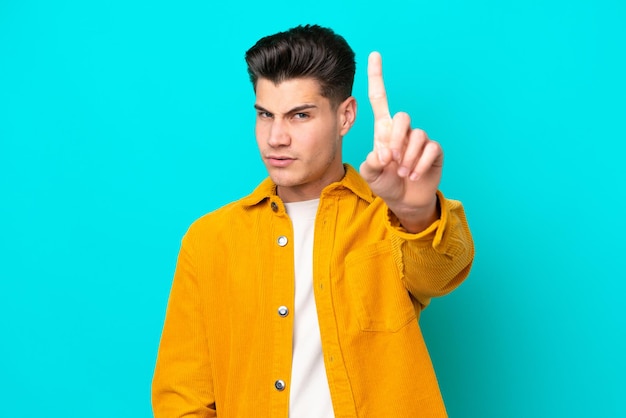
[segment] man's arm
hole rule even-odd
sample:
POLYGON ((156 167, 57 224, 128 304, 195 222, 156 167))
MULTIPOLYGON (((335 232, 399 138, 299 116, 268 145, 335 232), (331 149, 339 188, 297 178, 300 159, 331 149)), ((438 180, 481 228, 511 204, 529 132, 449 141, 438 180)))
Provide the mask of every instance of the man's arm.
POLYGON ((383 199, 407 231, 415 233, 421 232, 438 219, 440 215, 436 193, 440 182, 443 164, 443 151, 438 143, 429 139, 424 130, 411 128, 409 115, 401 111, 392 118, 388 106, 387 97, 382 75, 382 61, 379 53, 374 52, 369 56, 368 69, 368 82, 369 96, 374 115, 374 148, 360 167, 361 176, 367 181, 374 192, 383 199))
POLYGON ((211 368, 202 312, 194 249, 193 240, 189 232, 183 239, 167 309, 166 317, 161 339, 152 386, 152 404, 155 418, 195 417, 200 418, 216 417, 211 368))
POLYGON ((418 300, 423 307, 428 305, 431 298, 445 295, 454 289, 468 276, 474 257, 474 245, 462 204, 458 201, 447 199, 439 191, 437 196, 440 208, 440 217, 423 231, 417 234, 409 233, 401 225, 397 217, 389 210, 387 226, 391 231, 391 239, 393 250, 399 255, 396 259, 402 274, 403 283, 412 296, 418 300))
POLYGON ((438 143, 429 139, 423 130, 411 128, 409 115, 401 112, 392 117, 389 111, 386 92, 382 75, 382 61, 379 53, 370 54, 368 65, 368 80, 369 96, 374 114, 374 148, 360 167, 361 175, 369 184, 374 193, 383 199, 389 208, 388 226, 392 232, 392 245, 400 256, 404 284, 408 290, 425 307, 433 296, 440 296, 454 289, 468 275, 474 256, 474 246, 463 208, 460 202, 445 199, 438 189, 441 178, 443 163, 443 151, 438 143))

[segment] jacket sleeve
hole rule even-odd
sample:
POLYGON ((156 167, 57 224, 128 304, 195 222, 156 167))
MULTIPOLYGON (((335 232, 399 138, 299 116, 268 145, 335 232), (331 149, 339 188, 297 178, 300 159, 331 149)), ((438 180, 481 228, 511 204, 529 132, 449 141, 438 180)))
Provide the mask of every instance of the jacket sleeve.
POLYGON ((152 405, 155 418, 202 417, 216 417, 215 402, 212 380, 212 374, 205 328, 203 321, 202 309, 193 239, 189 231, 183 239, 179 254, 172 287, 170 294, 152 385, 152 405))
POLYGON ((412 296, 425 308, 430 302, 431 298, 444 295, 452 291, 468 276, 474 257, 474 245, 462 204, 458 201, 446 199, 441 192, 437 192, 441 211, 441 217, 421 233, 413 234, 407 232, 400 226, 396 216, 388 210, 387 226, 391 232, 392 247, 395 260, 400 267, 404 284, 412 296))

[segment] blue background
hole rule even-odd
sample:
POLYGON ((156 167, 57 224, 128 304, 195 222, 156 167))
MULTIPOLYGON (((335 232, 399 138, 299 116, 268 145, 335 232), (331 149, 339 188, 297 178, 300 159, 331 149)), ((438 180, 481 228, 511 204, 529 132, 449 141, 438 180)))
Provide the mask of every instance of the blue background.
POLYGON ((471 276, 455 293, 433 302, 421 320, 451 417, 626 417, 626 316, 624 310, 624 122, 626 118, 626 8, 622 1, 395 1, 239 2, 235 5, 197 1, 0 1, 0 417, 150 417, 150 383, 179 242, 188 225, 199 216, 249 192, 265 175, 254 141, 253 97, 242 55, 259 37, 309 21, 329 26, 347 38, 357 53, 358 69, 354 92, 360 104, 358 122, 345 141, 345 160, 358 166, 372 145, 372 117, 366 94, 365 60, 370 50, 381 50, 392 112, 403 110, 444 147, 446 158, 442 191, 465 203, 478 250, 471 276))

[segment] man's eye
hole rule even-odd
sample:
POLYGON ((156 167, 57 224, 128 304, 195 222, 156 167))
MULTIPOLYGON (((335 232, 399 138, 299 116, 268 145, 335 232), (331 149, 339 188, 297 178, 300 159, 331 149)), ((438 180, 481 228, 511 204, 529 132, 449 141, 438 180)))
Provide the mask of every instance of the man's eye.
POLYGON ((294 116, 295 119, 305 119, 309 118, 309 115, 306 113, 295 113, 294 116))
POLYGON ((272 116, 272 114, 268 112, 264 111, 259 111, 257 114, 259 118, 271 118, 272 116))

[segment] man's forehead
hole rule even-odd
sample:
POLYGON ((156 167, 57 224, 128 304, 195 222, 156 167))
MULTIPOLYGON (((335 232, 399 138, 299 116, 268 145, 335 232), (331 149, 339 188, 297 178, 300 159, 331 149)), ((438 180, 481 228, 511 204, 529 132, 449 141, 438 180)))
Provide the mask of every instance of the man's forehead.
POLYGON ((330 102, 326 97, 321 96, 321 87, 319 82, 312 78, 296 78, 288 79, 277 82, 264 78, 260 78, 257 82, 256 89, 256 105, 271 110, 267 107, 274 107, 276 111, 286 111, 287 109, 307 103, 317 105, 318 107, 330 102))

